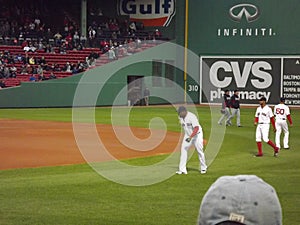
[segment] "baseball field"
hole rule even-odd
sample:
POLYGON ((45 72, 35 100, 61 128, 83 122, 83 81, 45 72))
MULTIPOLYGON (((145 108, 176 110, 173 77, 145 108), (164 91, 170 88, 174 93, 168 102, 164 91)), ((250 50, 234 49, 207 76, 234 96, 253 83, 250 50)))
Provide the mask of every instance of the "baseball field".
MULTIPOLYGON (((300 191, 300 109, 291 109, 294 126, 290 128, 290 150, 281 150, 278 158, 273 157, 272 148, 263 143, 264 157, 258 158, 252 156, 256 153, 255 130, 253 123, 255 108, 247 108, 241 107, 241 122, 243 127, 237 128, 233 119, 233 126, 226 127, 224 139, 216 158, 210 163, 207 174, 201 175, 198 170, 199 162, 195 152, 191 157, 188 163, 188 175, 175 175, 178 166, 174 165, 174 175, 160 182, 149 185, 131 186, 118 183, 101 176, 86 162, 79 149, 72 128, 72 109, 68 108, 50 109, 0 109, 0 225, 40 224, 117 225, 183 225, 196 224, 201 199, 211 184, 219 177, 223 175, 254 174, 262 178, 276 189, 282 206, 283 214, 283 225, 299 225, 300 191)), ((143 140, 149 136, 149 123, 153 118, 158 117, 162 119, 166 125, 163 141, 152 150, 143 152, 135 151, 125 146, 120 143, 112 128, 111 107, 96 108, 95 113, 96 128, 103 143, 114 157, 126 164, 138 167, 155 164, 164 160, 173 152, 180 141, 180 129, 174 106, 153 106, 149 107, 133 107, 130 112, 128 124, 124 120, 119 119, 113 124, 123 128, 129 124, 131 130, 139 139, 143 140)), ((213 135, 211 127, 220 125, 210 123, 212 116, 209 106, 197 106, 196 109, 208 144, 212 139, 209 134, 213 135)), ((274 140, 274 134, 270 131, 270 139, 274 140)), ((117 110, 122 114, 122 110, 127 110, 121 107, 117 110)))

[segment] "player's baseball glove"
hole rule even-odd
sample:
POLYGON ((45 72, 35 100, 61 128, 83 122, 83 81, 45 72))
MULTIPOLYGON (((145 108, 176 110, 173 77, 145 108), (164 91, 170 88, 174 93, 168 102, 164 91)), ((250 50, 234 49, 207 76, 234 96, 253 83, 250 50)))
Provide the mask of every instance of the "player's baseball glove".
POLYGON ((221 114, 225 114, 225 109, 222 109, 220 110, 221 114))
POLYGON ((191 140, 191 138, 189 137, 184 140, 189 143, 191 140))

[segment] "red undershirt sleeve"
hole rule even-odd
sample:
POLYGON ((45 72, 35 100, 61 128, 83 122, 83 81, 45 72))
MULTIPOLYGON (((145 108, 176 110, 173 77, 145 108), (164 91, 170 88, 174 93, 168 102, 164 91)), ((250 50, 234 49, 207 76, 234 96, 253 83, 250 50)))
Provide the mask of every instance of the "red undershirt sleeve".
POLYGON ((199 130, 199 126, 195 126, 197 127, 194 127, 192 134, 190 136, 191 138, 197 134, 199 130))
POLYGON ((255 117, 254 122, 257 123, 258 123, 258 117, 255 117))
POLYGON ((291 126, 293 124, 292 119, 290 114, 286 116, 288 117, 287 118, 291 126))
POLYGON ((272 124, 273 128, 277 128, 275 126, 275 121, 274 117, 271 117, 270 120, 272 124))

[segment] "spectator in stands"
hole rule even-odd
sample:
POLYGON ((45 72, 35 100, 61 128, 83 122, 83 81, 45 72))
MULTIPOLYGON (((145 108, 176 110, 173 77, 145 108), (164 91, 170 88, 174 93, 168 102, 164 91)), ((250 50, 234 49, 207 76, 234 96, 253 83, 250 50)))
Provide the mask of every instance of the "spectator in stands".
POLYGON ((106 39, 102 40, 100 42, 100 50, 104 53, 108 51, 110 49, 107 49, 108 44, 109 44, 106 39))
POLYGON ((0 80, 0 89, 5 88, 6 87, 5 82, 4 80, 0 80))
POLYGON ((4 68, 2 64, 0 64, 0 79, 4 78, 3 70, 4 68))
POLYGON ((52 38, 53 38, 53 34, 50 28, 48 28, 46 33, 45 34, 45 39, 48 40, 52 38))
POLYGON ((111 60, 116 60, 117 58, 116 53, 115 55, 114 47, 111 47, 108 52, 108 58, 111 60))
POLYGON ((100 54, 94 51, 92 51, 89 55, 88 57, 90 58, 93 57, 94 59, 98 59, 100 55, 98 55, 100 54))
POLYGON ((87 39, 85 35, 84 37, 83 33, 80 37, 80 42, 84 49, 86 47, 86 43, 87 39))
POLYGON ((71 33, 69 33, 65 38, 66 49, 69 50, 73 49, 72 48, 73 38, 71 33))
POLYGON ((15 58, 15 63, 22 62, 23 62, 24 58, 21 54, 18 54, 15 58))
POLYGON ((29 81, 32 82, 36 82, 36 78, 34 74, 31 74, 30 78, 29 76, 29 81))
POLYGON ((94 47, 95 45, 96 32, 94 28, 91 26, 88 28, 89 41, 89 45, 90 47, 94 47))
POLYGON ((83 49, 83 45, 79 42, 76 46, 74 46, 73 50, 81 51, 83 49))
POLYGON ((61 70, 58 64, 56 63, 52 64, 54 65, 53 70, 54 71, 58 72, 61 71, 61 70))
POLYGON ((10 68, 10 77, 12 78, 16 78, 17 69, 15 65, 13 63, 12 66, 10 68))
POLYGON ((61 44, 62 36, 59 32, 59 30, 53 37, 55 41, 56 46, 60 46, 61 44))
POLYGON ((50 53, 51 52, 51 48, 50 44, 47 44, 44 48, 44 52, 46 53, 50 53))
POLYGON ((65 42, 63 42, 59 48, 60 55, 61 54, 66 54, 67 52, 66 51, 67 47, 65 42))
POLYGON ((20 69, 20 74, 28 74, 27 70, 25 65, 22 65, 20 69))
POLYGON ((9 68, 5 63, 3 69, 3 74, 4 78, 9 78, 10 76, 10 69, 9 68))
POLYGON ((137 29, 136 26, 135 22, 131 22, 129 25, 129 30, 130 34, 135 34, 137 29))
POLYGON ((111 37, 113 40, 116 40, 118 37, 116 32, 114 32, 116 31, 112 32, 111 37))
POLYGON ((98 38, 102 38, 101 37, 104 33, 104 31, 103 31, 101 26, 99 26, 101 25, 97 26, 97 30, 96 33, 98 38))
POLYGON ((94 67, 96 65, 96 61, 94 57, 86 57, 86 62, 88 67, 94 67))
POLYGON ((23 64, 28 64, 29 63, 29 59, 30 59, 27 53, 26 54, 24 58, 23 56, 23 64))
POLYGON ((138 36, 135 41, 136 43, 136 48, 141 48, 142 42, 140 38, 138 36))
POLYGON ((41 40, 38 42, 38 48, 37 46, 38 50, 42 50, 46 47, 45 46, 41 40))
POLYGON ((33 46, 31 42, 27 44, 23 49, 25 52, 35 52, 36 51, 36 47, 33 46))
POLYGON ((34 24, 35 23, 37 28, 39 28, 41 23, 41 21, 37 16, 34 20, 34 24))
POLYGON ((29 64, 31 65, 35 65, 35 63, 36 61, 34 56, 31 56, 29 59, 29 64))
POLYGON ((34 31, 36 26, 37 25, 33 22, 35 21, 30 22, 30 24, 28 26, 30 31, 34 31))
POLYGON ((153 34, 155 38, 161 38, 161 36, 162 36, 160 31, 157 29, 155 29, 154 34, 153 34))
POLYGON ((43 73, 42 73, 38 75, 38 81, 42 81, 47 80, 47 79, 43 73))
POLYGON ((76 46, 80 43, 80 37, 78 33, 78 31, 75 31, 74 35, 73 36, 73 45, 76 46))
POLYGON ((69 62, 67 62, 63 69, 65 72, 72 72, 72 70, 71 66, 69 62))
POLYGON ((38 60, 38 64, 42 66, 42 67, 47 64, 47 63, 44 56, 42 56, 41 59, 38 60))
POLYGON ((43 69, 41 65, 38 65, 37 70, 36 71, 38 75, 44 74, 43 73, 43 69))
POLYGON ((136 50, 136 42, 134 41, 133 40, 131 37, 127 45, 127 49, 128 53, 134 54, 136 50))
POLYGON ((13 64, 14 63, 14 59, 12 55, 10 54, 8 54, 7 59, 7 63, 9 64, 13 64))
POLYGON ((55 74, 52 72, 51 73, 49 77, 49 79, 56 79, 57 78, 55 74))

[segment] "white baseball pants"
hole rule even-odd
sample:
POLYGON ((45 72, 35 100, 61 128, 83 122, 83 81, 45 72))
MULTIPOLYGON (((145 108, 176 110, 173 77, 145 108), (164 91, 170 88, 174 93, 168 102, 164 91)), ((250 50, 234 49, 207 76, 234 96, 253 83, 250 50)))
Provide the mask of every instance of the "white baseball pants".
POLYGON ((283 143, 283 147, 285 148, 289 148, 289 133, 288 126, 286 120, 278 119, 276 119, 276 132, 275 137, 276 147, 279 147, 280 149, 280 138, 282 131, 284 132, 283 143))
POLYGON ((196 150, 197 151, 200 163, 200 169, 202 170, 206 170, 207 168, 205 157, 203 150, 203 136, 202 132, 194 136, 190 142, 187 142, 184 140, 190 136, 185 135, 181 146, 181 153, 179 167, 179 171, 186 173, 187 173, 187 169, 186 167, 188 155, 188 151, 192 145, 194 145, 196 150))
POLYGON ((266 123, 268 124, 258 124, 256 130, 256 142, 261 142, 263 140, 264 142, 268 142, 269 140, 269 132, 270 124, 266 123))

